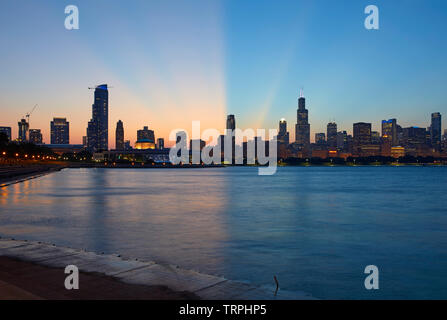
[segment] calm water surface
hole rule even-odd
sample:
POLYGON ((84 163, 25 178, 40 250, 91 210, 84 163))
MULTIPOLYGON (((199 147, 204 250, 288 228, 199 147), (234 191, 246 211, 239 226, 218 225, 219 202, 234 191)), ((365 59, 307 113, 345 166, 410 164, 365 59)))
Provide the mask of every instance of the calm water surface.
POLYGON ((45 241, 61 245, 170 263, 212 274, 223 275, 230 279, 247 281, 260 285, 273 286, 273 275, 277 275, 282 289, 290 291, 301 290, 320 298, 437 298, 447 299, 447 212, 446 205, 447 167, 294 167, 280 168, 275 176, 258 176, 256 168, 238 168, 205 169, 69 169, 0 189, 0 235, 24 239, 45 241), (380 289, 373 292, 364 289, 364 267, 371 264, 380 268, 380 289))

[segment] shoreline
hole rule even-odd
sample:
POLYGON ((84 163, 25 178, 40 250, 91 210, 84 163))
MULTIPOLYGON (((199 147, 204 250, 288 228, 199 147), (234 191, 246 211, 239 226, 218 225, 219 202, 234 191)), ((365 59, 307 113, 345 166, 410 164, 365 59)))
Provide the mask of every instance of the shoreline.
MULTIPOLYGON (((258 165, 212 165, 208 166, 196 165, 154 165, 121 165, 80 163, 52 164, 36 163, 38 164, 25 164, 18 165, 0 165, 0 188, 40 177, 48 174, 66 169, 87 169, 91 168, 102 169, 199 169, 221 168, 236 167, 245 167, 252 168, 261 167, 258 165)), ((304 163, 302 164, 278 164, 278 167, 364 167, 446 167, 447 164, 435 163, 424 164, 418 163, 375 164, 310 164, 304 163)))
POLYGON ((315 298, 303 292, 288 292, 279 290, 276 296, 273 290, 242 282, 229 280, 223 277, 210 275, 191 270, 183 269, 178 266, 123 257, 117 254, 102 254, 39 242, 31 241, 0 238, 0 301, 2 297, 2 288, 9 286, 26 292, 19 296, 26 300, 27 293, 38 298, 43 298, 44 290, 40 291, 34 288, 47 287, 52 290, 46 297, 50 299, 151 299, 159 300, 166 299, 242 300, 306 300, 315 298), (80 272, 80 288, 79 292, 70 293, 64 287, 64 268, 69 265, 76 265, 80 272), (90 279, 86 290, 81 290, 86 281, 82 278, 90 279), (104 290, 107 286, 115 288, 115 293, 104 290), (125 288, 129 290, 127 294, 119 292, 125 288), (20 270, 25 270, 27 274, 20 274, 20 270))
POLYGON ((0 166, 0 187, 5 187, 9 185, 40 177, 41 176, 54 172, 59 171, 67 167, 59 164, 21 164, 23 165, 0 166))

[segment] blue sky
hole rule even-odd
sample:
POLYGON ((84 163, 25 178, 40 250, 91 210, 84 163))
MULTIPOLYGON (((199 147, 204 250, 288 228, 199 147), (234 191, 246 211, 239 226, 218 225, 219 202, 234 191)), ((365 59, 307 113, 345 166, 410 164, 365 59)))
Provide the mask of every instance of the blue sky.
POLYGON ((119 118, 124 121, 127 139, 134 141, 137 129, 146 124, 155 129, 156 136, 166 138, 171 129, 189 127, 192 120, 203 120, 203 129, 210 127, 224 128, 226 113, 235 113, 238 127, 255 127, 276 128, 280 118, 286 118, 293 138, 298 95, 301 87, 307 99, 312 134, 325 130, 328 121, 335 120, 341 130, 352 131, 352 123, 360 121, 371 122, 377 131, 382 119, 395 117, 402 126, 428 126, 431 112, 440 112, 447 117, 446 89, 447 65, 447 2, 443 0, 381 0, 231 1, 126 1, 86 0, 19 1, 5 0, 0 3, 0 64, 2 72, 0 78, 0 125, 12 126, 15 137, 17 122, 36 103, 40 104, 31 118, 31 127, 42 128, 45 140, 49 143, 49 123, 53 116, 66 116, 71 124, 71 142, 79 143, 91 115, 92 93, 87 87, 106 82, 113 86, 110 93, 110 140, 114 138, 114 125, 119 118), (78 5, 80 13, 80 30, 67 31, 64 27, 64 7, 70 4, 78 5), (380 30, 371 31, 364 29, 364 8, 371 3, 380 9, 380 30))

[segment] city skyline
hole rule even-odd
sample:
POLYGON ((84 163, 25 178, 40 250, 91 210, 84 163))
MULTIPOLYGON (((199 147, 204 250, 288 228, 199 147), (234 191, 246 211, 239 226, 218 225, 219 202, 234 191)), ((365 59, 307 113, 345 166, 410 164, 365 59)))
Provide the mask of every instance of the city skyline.
MULTIPOLYGON (((447 5, 444 1, 416 2, 410 6, 404 1, 377 1, 381 14, 381 28, 377 31, 367 31, 363 26, 365 1, 349 1, 340 6, 332 1, 284 1, 280 7, 269 1, 259 1, 259 10, 254 10, 250 4, 237 2, 201 1, 189 4, 180 1, 169 4, 137 1, 129 8, 123 0, 104 6, 81 0, 78 4, 80 9, 80 30, 68 31, 63 28, 63 3, 1 3, 1 34, 9 50, 0 53, 4 71, 8 76, 0 80, 1 90, 2 126, 12 126, 12 136, 17 137, 17 123, 36 103, 40 106, 30 117, 30 129, 41 129, 45 143, 50 141, 49 119, 63 117, 70 121, 70 143, 81 144, 91 112, 91 95, 86 87, 108 82, 114 88, 110 89, 109 148, 114 148, 114 125, 121 119, 126 127, 126 139, 135 144, 137 130, 147 125, 156 130, 156 138, 163 137, 167 146, 169 131, 176 128, 189 129, 192 120, 201 120, 204 128, 225 129, 225 115, 235 114, 240 128, 277 128, 277 121, 284 117, 289 124, 294 124, 297 91, 303 86, 309 110, 310 138, 313 142, 315 133, 326 132, 326 124, 335 119, 339 129, 352 134, 352 124, 356 122, 371 122, 373 131, 381 131, 381 120, 396 118, 402 127, 415 126, 428 127, 432 112, 447 114, 442 74, 447 72, 446 56, 447 47, 440 31, 447 23, 444 14, 447 5), (12 37, 6 30, 17 30, 17 37, 12 37), (199 14, 205 11, 209 14, 205 18, 199 14), (272 22, 267 25, 261 22, 267 19, 272 22), (129 11, 123 16, 123 7, 129 11)), ((295 130, 290 130, 290 141, 295 141, 295 130)))
MULTIPOLYGON (((297 113, 294 130, 287 129, 287 119, 283 118, 279 119, 278 142, 294 142, 300 145, 319 144, 323 141, 330 147, 337 147, 338 135, 355 136, 356 124, 368 124, 370 133, 377 133, 379 137, 391 137, 392 145, 396 146, 397 133, 393 133, 397 127, 404 128, 422 128, 431 134, 430 142, 434 145, 438 144, 439 150, 443 138, 446 134, 447 129, 443 130, 441 112, 431 112, 431 122, 427 125, 422 127, 411 124, 405 127, 401 126, 396 118, 381 121, 381 127, 376 130, 373 122, 355 122, 351 125, 352 130, 338 127, 337 123, 331 119, 327 124, 325 132, 315 132, 312 137, 312 124, 308 121, 309 111, 306 107, 306 99, 301 88, 296 109, 297 113), (289 135, 291 130, 296 132, 294 136, 289 135), (435 124, 433 134, 432 124, 435 124), (289 137, 294 137, 291 141, 289 137)), ((124 150, 125 141, 133 141, 124 134, 124 124, 120 119, 115 123, 120 129, 111 130, 112 137, 108 132, 110 121, 108 117, 108 84, 104 84, 87 88, 95 90, 92 108, 92 119, 87 123, 86 135, 82 137, 82 144, 92 151, 109 150, 124 150), (108 129, 90 129, 97 126, 98 117, 108 129), (96 136, 102 136, 101 143, 97 142, 96 136), (121 147, 115 148, 118 140, 122 143, 121 147), (113 146, 109 148, 109 139, 113 146), (89 138, 89 134, 94 137, 89 138)), ((29 135, 25 140, 33 140, 30 136, 31 131, 38 131, 40 144, 79 144, 71 142, 69 134, 69 123, 66 118, 54 117, 50 124, 51 143, 46 143, 42 137, 42 128, 32 128, 26 120, 22 118, 18 123, 18 132, 17 141, 23 140, 22 136, 29 135), (54 123, 67 128, 55 133, 54 123), (28 127, 28 133, 23 130, 24 126, 28 127)), ((144 126, 143 130, 137 129, 133 146, 139 149, 138 143, 142 141, 141 136, 144 132, 151 132, 150 143, 155 144, 155 140, 162 139, 164 146, 169 147, 175 145, 174 140, 164 144, 165 137, 155 136, 156 127, 148 131, 148 126, 144 126)), ((235 123, 235 115, 231 114, 226 116, 226 129, 244 128, 237 127, 235 123)), ((9 129, 14 128, 3 125, 0 128, 9 129)), ((9 139, 17 140, 11 134, 9 139)), ((188 133, 188 129, 183 129, 188 133)))

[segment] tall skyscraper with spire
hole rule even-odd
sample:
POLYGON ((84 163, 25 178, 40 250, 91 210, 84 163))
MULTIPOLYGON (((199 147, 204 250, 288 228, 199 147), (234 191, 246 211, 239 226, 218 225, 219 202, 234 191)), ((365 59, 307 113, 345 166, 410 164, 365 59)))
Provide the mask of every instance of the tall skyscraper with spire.
POLYGON ((305 107, 305 100, 302 89, 300 92, 300 96, 298 100, 297 123, 295 129, 295 142, 301 145, 306 146, 310 144, 310 125, 308 121, 308 111, 305 107))
POLYGON ((94 98, 94 102, 92 106, 92 119, 89 121, 87 131, 87 139, 88 149, 92 152, 97 152, 104 151, 108 150, 108 89, 107 84, 103 84, 95 87, 94 98))

